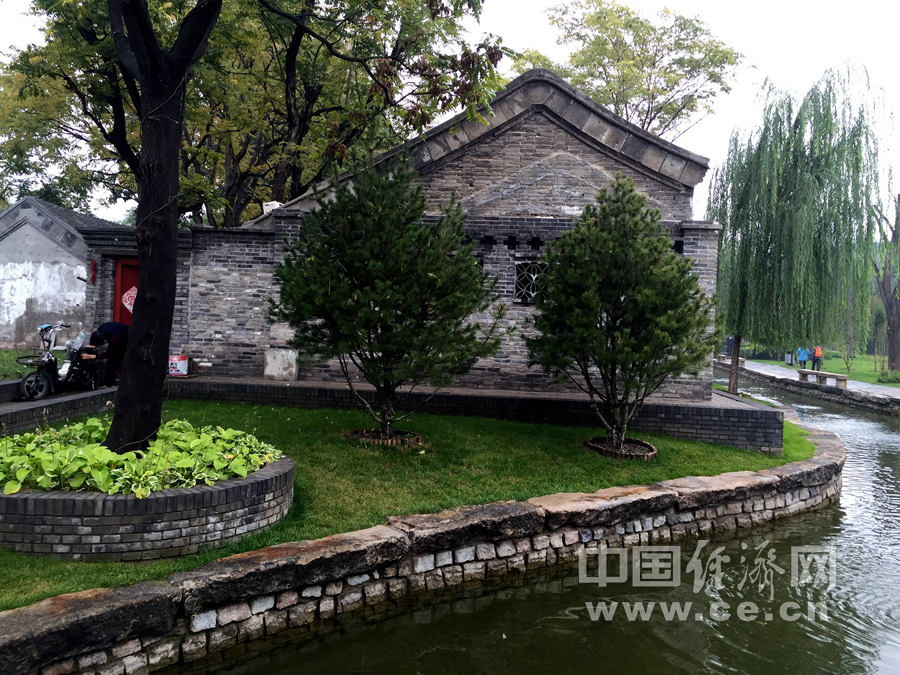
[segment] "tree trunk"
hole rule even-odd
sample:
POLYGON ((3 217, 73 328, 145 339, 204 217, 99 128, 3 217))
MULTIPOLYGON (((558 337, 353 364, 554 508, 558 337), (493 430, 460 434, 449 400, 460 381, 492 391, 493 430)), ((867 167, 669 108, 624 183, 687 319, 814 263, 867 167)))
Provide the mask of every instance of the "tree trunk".
POLYGON ((138 289, 112 424, 104 444, 117 453, 140 450, 154 437, 160 425, 176 291, 178 203, 179 189, 179 151, 181 147, 186 76, 189 69, 202 56, 221 10, 222 0, 199 0, 182 22, 175 42, 170 50, 164 52, 155 36, 146 0, 108 0, 111 31, 122 70, 136 81, 140 88, 141 143, 135 237, 138 249, 139 269, 138 289))
POLYGON ((742 339, 742 335, 736 334, 734 338, 731 356, 731 362, 728 392, 733 395, 738 395, 738 386, 740 355, 740 347, 742 339))
POLYGON ((142 91, 145 109, 155 112, 143 118, 142 133, 140 201, 137 208, 135 237, 138 245, 139 272, 138 291, 133 310, 133 318, 119 386, 113 422, 105 444, 117 453, 142 449, 155 436, 160 424, 176 291, 179 172, 177 149, 181 138, 181 106, 183 84, 177 82, 158 91, 146 90, 142 91))
MULTIPOLYGON (((887 313, 888 319, 887 323, 888 361, 888 370, 900 370, 900 300, 895 293, 891 300, 892 309, 887 313)), ((888 305, 885 303, 886 311, 888 305)))
POLYGON ((394 403, 392 397, 385 396, 382 400, 380 413, 381 417, 381 433, 383 438, 388 439, 392 438, 394 430, 393 425, 395 416, 394 403))

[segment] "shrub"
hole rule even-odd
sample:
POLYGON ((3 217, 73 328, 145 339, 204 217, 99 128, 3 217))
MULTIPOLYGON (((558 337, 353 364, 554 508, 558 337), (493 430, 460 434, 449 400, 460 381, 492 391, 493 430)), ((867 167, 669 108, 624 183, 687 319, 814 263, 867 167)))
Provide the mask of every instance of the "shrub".
POLYGON ((457 202, 439 206, 440 214, 433 222, 425 217, 428 209, 422 187, 414 185, 415 173, 405 161, 390 167, 361 169, 350 182, 337 183, 327 198, 319 197, 319 208, 304 220, 302 233, 288 245, 284 263, 275 270, 280 286, 280 302, 272 306, 271 319, 289 323, 296 333, 290 343, 309 361, 336 359, 358 403, 380 426, 383 438, 392 438, 394 424, 408 416, 412 389, 424 383, 436 388, 450 385, 455 377, 468 373, 477 360, 493 355, 499 349, 502 306, 491 308, 497 297, 495 280, 482 270, 462 227, 466 216, 457 202), (377 402, 372 406, 355 388, 356 370, 374 388, 377 402))
POLYGON ((882 370, 879 374, 877 380, 880 383, 896 384, 900 384, 900 371, 894 370, 882 370))
POLYGON ((690 258, 681 259, 673 251, 657 210, 646 208, 646 198, 637 193, 632 179, 617 174, 614 181, 597 195, 595 203, 587 205, 573 228, 550 245, 543 259, 548 269, 536 299, 537 312, 533 321, 537 335, 526 340, 530 352, 529 361, 542 367, 546 372, 571 381, 589 396, 614 448, 622 449, 627 428, 647 398, 670 377, 697 372, 707 364, 717 340, 712 323, 713 301, 701 290, 690 258))
POLYGON ((186 421, 174 420, 164 424, 146 450, 117 454, 100 444, 108 433, 109 421, 91 417, 85 422, 65 426, 61 429, 44 429, 0 439, 0 479, 5 495, 24 489, 97 491, 110 494, 123 493, 143 498, 153 491, 171 488, 187 488, 203 483, 210 485, 232 477, 243 477, 282 456, 280 451, 245 432, 217 427, 195 428, 186 421))

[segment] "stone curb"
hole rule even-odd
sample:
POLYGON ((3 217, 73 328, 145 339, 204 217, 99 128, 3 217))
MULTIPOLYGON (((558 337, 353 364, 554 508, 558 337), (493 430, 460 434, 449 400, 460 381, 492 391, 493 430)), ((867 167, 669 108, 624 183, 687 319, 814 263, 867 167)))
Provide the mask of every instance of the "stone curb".
POLYGON ((0 672, 11 675, 44 675, 151 672, 171 665, 236 653, 230 648, 281 633, 310 636, 332 628, 331 620, 380 620, 407 611, 409 597, 456 587, 471 588, 512 575, 573 561, 585 548, 667 544, 695 537, 725 534, 827 505, 839 496, 845 452, 836 435, 815 431, 809 438, 817 445, 813 459, 755 472, 734 472, 712 477, 686 477, 650 485, 609 488, 592 493, 561 493, 519 502, 514 501, 449 509, 438 513, 393 517, 384 525, 309 541, 285 543, 218 560, 194 571, 174 574, 164 582, 145 583, 122 589, 98 589, 56 597, 22 608, 0 613, 0 672))

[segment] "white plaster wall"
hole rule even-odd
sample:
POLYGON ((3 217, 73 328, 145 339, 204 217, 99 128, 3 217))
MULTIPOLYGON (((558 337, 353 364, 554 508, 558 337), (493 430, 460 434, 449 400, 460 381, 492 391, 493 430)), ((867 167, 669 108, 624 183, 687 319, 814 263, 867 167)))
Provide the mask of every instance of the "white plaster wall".
POLYGON ((75 260, 54 262, 10 262, 0 263, 0 348, 37 346, 39 340, 37 328, 40 324, 62 320, 72 324, 72 328, 57 341, 59 345, 67 338, 76 336, 84 323, 85 283, 77 279, 77 275, 86 278, 86 265, 75 260))

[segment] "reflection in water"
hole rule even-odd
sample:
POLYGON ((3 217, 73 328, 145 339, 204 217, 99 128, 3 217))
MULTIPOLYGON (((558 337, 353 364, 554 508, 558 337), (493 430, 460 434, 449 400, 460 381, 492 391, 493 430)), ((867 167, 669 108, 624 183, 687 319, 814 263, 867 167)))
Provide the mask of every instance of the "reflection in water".
POLYGON ((838 433, 848 451, 840 505, 782 521, 706 547, 700 560, 705 561, 713 548, 725 547, 719 554, 727 557, 719 590, 710 579, 695 593, 692 574, 687 571, 695 544, 684 545, 681 559, 682 583, 675 588, 635 588, 629 583, 606 586, 580 584, 572 571, 560 578, 530 583, 422 609, 414 614, 352 631, 301 647, 284 647, 238 669, 249 675, 320 673, 363 673, 400 675, 558 673, 686 673, 797 674, 900 673, 900 526, 900 420, 824 404, 757 386, 741 388, 794 407, 806 425, 838 433), (836 584, 819 587, 810 582, 795 588, 791 584, 791 549, 796 546, 835 547, 837 563, 836 584), (780 607, 791 601, 805 614, 809 603, 824 603, 829 617, 788 621, 779 616, 780 607), (749 575, 757 566, 757 549, 773 552, 772 584, 760 588, 749 575), (662 614, 661 602, 671 611, 674 602, 692 604, 684 620, 666 621, 662 614), (634 611, 636 602, 655 603, 650 620, 628 620, 626 608, 634 611), (599 602, 617 603, 614 618, 591 620, 586 602, 596 614, 599 602), (743 602, 754 602, 760 611, 755 620, 740 620, 737 607, 743 602), (724 619, 709 607, 714 602, 728 603, 730 618, 724 619))

